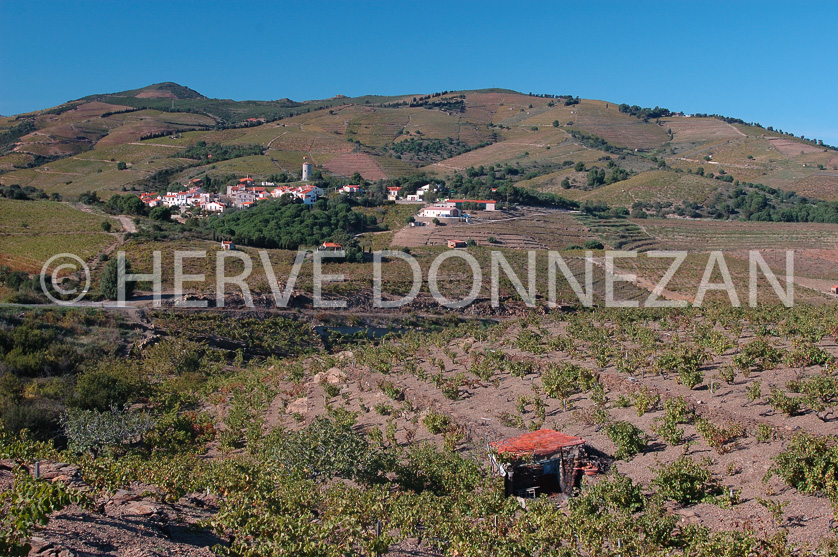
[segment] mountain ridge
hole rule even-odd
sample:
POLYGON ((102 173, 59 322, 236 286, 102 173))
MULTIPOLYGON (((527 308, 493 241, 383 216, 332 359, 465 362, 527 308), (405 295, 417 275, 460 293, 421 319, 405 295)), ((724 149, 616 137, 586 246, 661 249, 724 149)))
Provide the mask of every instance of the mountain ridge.
POLYGON ((838 200, 838 154, 829 147, 739 119, 715 115, 694 117, 658 108, 647 108, 564 95, 524 94, 507 89, 493 88, 405 95, 348 97, 341 95, 319 100, 237 101, 210 98, 172 81, 120 92, 90 95, 49 109, 0 119, 0 184, 30 186, 71 198, 91 189, 108 196, 121 191, 160 190, 185 179, 204 175, 224 180, 233 175, 250 174, 257 177, 298 173, 300 161, 307 156, 322 173, 348 177, 358 173, 369 179, 394 179, 421 172, 444 179, 472 168, 513 168, 523 187, 593 202, 617 198, 627 206, 637 202, 703 202, 741 182, 757 182, 817 199, 838 200), (261 154, 201 162, 181 155, 200 141, 231 146, 261 147, 261 154), (626 185, 602 188, 615 182, 626 185))

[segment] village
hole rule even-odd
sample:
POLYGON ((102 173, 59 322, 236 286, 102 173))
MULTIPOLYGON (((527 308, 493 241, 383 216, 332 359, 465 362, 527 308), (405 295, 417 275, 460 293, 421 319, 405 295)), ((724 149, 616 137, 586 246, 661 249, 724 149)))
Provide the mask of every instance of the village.
MULTIPOLYGON (((220 214, 231 208, 248 209, 260 201, 280 198, 286 195, 299 200, 309 207, 326 194, 323 189, 307 182, 312 182, 312 164, 306 160, 302 165, 301 181, 304 185, 278 185, 274 182, 262 181, 258 185, 250 175, 238 180, 238 184, 226 186, 226 193, 204 192, 202 179, 194 178, 185 184, 182 191, 167 191, 165 195, 146 192, 139 195, 140 200, 149 208, 164 207, 176 210, 181 214, 196 210, 208 214, 220 214)), ((386 187, 387 201, 402 203, 414 203, 422 206, 411 225, 422 226, 430 222, 439 223, 441 219, 468 222, 470 217, 466 210, 495 211, 498 203, 494 200, 460 199, 449 198, 429 203, 425 202, 428 193, 438 194, 441 187, 429 183, 419 188, 415 193, 402 195, 402 188, 397 186, 386 187)), ((350 184, 335 189, 335 193, 342 195, 362 195, 366 192, 360 184, 350 184)))

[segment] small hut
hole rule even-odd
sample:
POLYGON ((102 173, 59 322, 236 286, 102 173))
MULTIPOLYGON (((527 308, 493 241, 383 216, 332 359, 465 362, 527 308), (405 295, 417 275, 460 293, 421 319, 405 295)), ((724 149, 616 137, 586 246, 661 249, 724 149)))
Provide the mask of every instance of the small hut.
POLYGON ((491 443, 488 447, 493 472, 504 478, 506 496, 533 497, 538 494, 562 494, 569 496, 579 481, 583 473, 595 473, 596 468, 590 466, 585 449, 585 440, 550 429, 542 429, 502 441, 491 443))

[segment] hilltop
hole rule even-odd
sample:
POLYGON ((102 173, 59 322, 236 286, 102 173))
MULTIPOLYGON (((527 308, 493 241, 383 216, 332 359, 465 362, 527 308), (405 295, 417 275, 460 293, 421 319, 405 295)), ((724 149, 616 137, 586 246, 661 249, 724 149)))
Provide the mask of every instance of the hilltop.
POLYGON ((87 101, 93 101, 119 97, 150 98, 187 99, 206 99, 206 97, 194 90, 176 83, 169 82, 154 84, 138 89, 130 90, 117 93, 93 95, 81 99, 87 101))

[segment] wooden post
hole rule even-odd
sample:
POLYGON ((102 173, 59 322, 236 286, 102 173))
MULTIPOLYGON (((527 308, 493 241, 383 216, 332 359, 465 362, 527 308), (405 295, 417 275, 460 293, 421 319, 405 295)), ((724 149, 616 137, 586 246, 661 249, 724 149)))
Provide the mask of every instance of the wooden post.
POLYGON ((561 492, 564 493, 565 491, 565 465, 563 455, 563 449, 561 448, 559 449, 560 459, 560 473, 561 475, 559 479, 559 487, 561 492))

